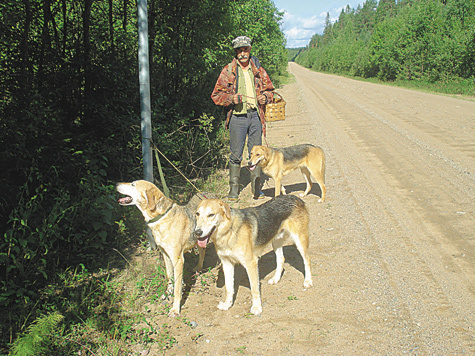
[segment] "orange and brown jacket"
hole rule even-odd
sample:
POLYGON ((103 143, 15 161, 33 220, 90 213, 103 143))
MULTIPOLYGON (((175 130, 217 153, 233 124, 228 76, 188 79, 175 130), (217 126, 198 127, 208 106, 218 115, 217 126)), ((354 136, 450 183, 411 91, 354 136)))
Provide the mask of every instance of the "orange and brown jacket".
MULTIPOLYGON (((229 122, 234 108, 233 97, 236 93, 237 89, 236 77, 238 63, 235 57, 232 62, 225 66, 222 70, 211 95, 211 97, 215 104, 224 107, 226 114, 226 128, 228 128, 229 122)), ((250 64, 254 75, 254 81, 256 93, 256 97, 261 94, 265 95, 267 98, 267 102, 272 102, 274 87, 267 73, 261 65, 258 69, 253 60, 250 60, 250 64)), ((265 105, 258 104, 258 110, 264 136, 266 136, 265 114, 265 105)))

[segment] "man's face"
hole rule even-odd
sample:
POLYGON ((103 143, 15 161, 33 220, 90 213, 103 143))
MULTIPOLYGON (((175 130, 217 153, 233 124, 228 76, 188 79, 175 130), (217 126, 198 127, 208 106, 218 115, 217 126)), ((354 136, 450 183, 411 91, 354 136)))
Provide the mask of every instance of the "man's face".
POLYGON ((250 57, 251 46, 246 46, 244 47, 240 47, 235 49, 235 53, 236 57, 242 65, 246 66, 248 64, 250 57))

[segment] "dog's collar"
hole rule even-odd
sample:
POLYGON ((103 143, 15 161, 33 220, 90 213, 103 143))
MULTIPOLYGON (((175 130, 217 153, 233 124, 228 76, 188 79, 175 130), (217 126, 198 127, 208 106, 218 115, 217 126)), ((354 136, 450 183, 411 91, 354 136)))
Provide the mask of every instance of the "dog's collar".
POLYGON ((162 214, 160 214, 150 220, 146 222, 146 224, 150 224, 154 223, 158 221, 163 217, 170 211, 174 204, 173 202, 168 209, 162 214))

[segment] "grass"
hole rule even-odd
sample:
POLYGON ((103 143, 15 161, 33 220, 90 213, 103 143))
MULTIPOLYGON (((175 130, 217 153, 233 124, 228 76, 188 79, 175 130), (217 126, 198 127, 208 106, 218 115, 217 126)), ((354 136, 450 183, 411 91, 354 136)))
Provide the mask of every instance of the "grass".
MULTIPOLYGON (((165 292, 166 280, 162 266, 155 263, 154 270, 149 266, 143 267, 139 260, 132 263, 122 270, 112 269, 93 272, 87 270, 85 266, 60 273, 56 282, 44 290, 41 300, 41 305, 34 311, 36 318, 29 328, 14 341, 11 355, 43 355, 42 350, 48 350, 48 355, 67 355, 80 353, 94 355, 128 355, 130 350, 136 345, 142 346, 151 343, 158 343, 160 348, 166 349, 173 345, 175 341, 166 326, 156 327, 147 317, 147 307, 143 307, 145 301, 153 304, 165 292), (54 325, 44 325, 45 315, 56 315, 59 321, 54 325)), ((25 317, 24 324, 28 324, 30 319, 25 317)), ((164 306, 160 313, 167 313, 164 306)))
MULTIPOLYGON (((42 290, 38 299, 19 303, 8 310, 0 310, 0 332, 2 336, 0 347, 0 355, 71 355, 75 354, 116 356, 123 355, 138 355, 145 349, 151 349, 159 355, 177 343, 173 333, 174 328, 167 324, 159 324, 167 314, 170 305, 166 291, 167 285, 165 268, 157 251, 147 251, 146 236, 143 230, 144 225, 140 213, 131 208, 117 224, 117 232, 130 242, 122 251, 112 249, 109 255, 97 256, 97 267, 83 264, 57 272, 56 277, 42 290)), ((206 182, 200 186, 200 190, 218 193, 221 197, 227 195, 227 171, 219 170, 207 178, 206 182)), ((203 274, 194 276, 198 290, 206 291, 215 275, 209 270, 203 274)), ((184 318, 176 318, 173 322, 192 329, 191 323, 184 318)))
POLYGON ((383 81, 377 78, 365 78, 342 73, 323 72, 325 73, 338 75, 360 81, 405 88, 430 93, 434 93, 447 95, 451 95, 468 100, 475 100, 475 78, 451 80, 432 82, 423 79, 415 80, 403 80, 399 79, 394 81, 383 81))

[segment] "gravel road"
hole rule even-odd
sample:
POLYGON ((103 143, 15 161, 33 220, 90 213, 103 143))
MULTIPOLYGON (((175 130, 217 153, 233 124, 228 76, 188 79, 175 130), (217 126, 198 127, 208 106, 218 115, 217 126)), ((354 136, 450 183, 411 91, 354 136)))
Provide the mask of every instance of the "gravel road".
MULTIPOLYGON (((267 142, 270 147, 282 147, 302 143, 313 143, 323 148, 327 158, 326 182, 328 190, 326 203, 318 203, 318 184, 305 199, 311 215, 311 257, 314 288, 303 290, 303 264, 294 246, 285 247, 286 265, 281 282, 275 286, 266 284, 276 266, 273 252, 266 253, 259 262, 263 309, 261 317, 249 316, 250 292, 246 274, 242 268, 236 271, 236 304, 226 313, 215 308, 224 295, 222 272, 216 267, 216 256, 210 250, 205 264, 214 269, 194 285, 184 304, 182 316, 193 323, 193 329, 174 320, 172 334, 179 342, 165 354, 193 355, 475 355, 475 101, 367 83, 332 75, 316 73, 290 62, 289 69, 296 79, 279 91, 287 101, 287 120, 269 124, 267 142)), ((289 194, 298 194, 305 188, 303 177, 298 171, 286 177, 283 182, 289 194)), ((247 186, 241 194, 240 206, 254 204, 247 186)), ((263 186, 268 200, 273 192, 273 179, 268 179, 263 186)))

